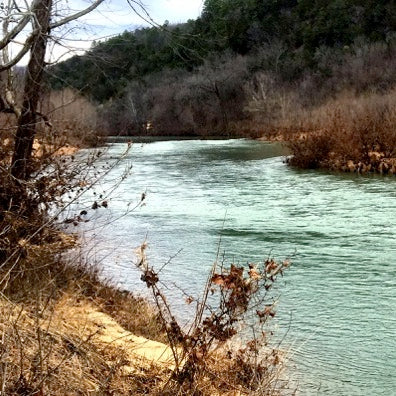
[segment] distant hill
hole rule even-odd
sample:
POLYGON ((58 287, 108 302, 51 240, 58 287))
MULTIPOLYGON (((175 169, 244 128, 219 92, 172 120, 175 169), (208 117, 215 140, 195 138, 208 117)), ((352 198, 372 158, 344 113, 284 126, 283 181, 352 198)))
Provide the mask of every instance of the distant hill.
MULTIPOLYGON (((299 80, 307 73, 319 73, 324 77, 331 76, 332 64, 342 63, 342 57, 349 52, 353 53, 352 47, 368 45, 373 42, 392 43, 396 35, 396 6, 394 1, 317 0, 206 0, 200 17, 182 24, 140 29, 122 34, 103 42, 95 43, 85 55, 73 57, 48 69, 48 80, 52 89, 74 88, 98 103, 107 103, 111 98, 114 108, 114 101, 134 97, 132 109, 136 125, 155 118, 156 114, 150 114, 146 117, 148 108, 154 108, 153 99, 146 98, 144 103, 136 99, 155 86, 171 86, 181 79, 191 88, 204 73, 204 69, 209 67, 213 72, 224 66, 232 71, 234 62, 240 85, 229 88, 235 93, 253 79, 252 75, 258 72, 270 73, 277 81, 290 82, 299 80), (245 58, 243 68, 237 56, 245 58)), ((224 75, 204 89, 214 92, 219 102, 231 99, 219 91, 219 86, 230 78, 224 75)), ((211 123, 211 128, 222 128, 231 122, 228 110, 211 123)), ((184 114, 184 118, 195 118, 190 124, 193 129, 208 120, 196 121, 201 116, 184 114)), ((191 100, 189 93, 183 100, 191 100)))

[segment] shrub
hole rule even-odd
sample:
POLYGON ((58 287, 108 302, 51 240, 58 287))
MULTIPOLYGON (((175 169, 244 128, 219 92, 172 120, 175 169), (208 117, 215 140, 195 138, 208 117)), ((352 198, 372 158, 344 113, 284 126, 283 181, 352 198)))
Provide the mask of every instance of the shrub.
POLYGON ((292 141, 289 145, 293 155, 288 162, 292 165, 311 168, 322 167, 341 170, 365 172, 370 171, 377 171, 383 173, 396 173, 393 161, 396 154, 396 112, 395 101, 396 91, 393 90, 387 94, 374 94, 354 97, 350 95, 341 96, 319 108, 312 111, 310 126, 315 132, 307 133, 303 139, 292 141))
POLYGON ((288 261, 278 263, 269 258, 261 265, 250 264, 248 269, 232 264, 227 269, 223 263, 219 266, 216 261, 210 273, 201 301, 186 295, 187 304, 197 303, 196 314, 188 331, 183 331, 159 285, 159 275, 147 262, 145 255, 146 246, 142 245, 138 267, 142 272, 142 279, 151 290, 174 357, 175 365, 173 375, 163 389, 164 394, 176 393, 211 395, 220 391, 238 389, 243 393, 272 394, 276 392, 276 380, 279 376, 279 351, 268 349, 268 342, 265 327, 267 321, 275 315, 274 303, 270 296, 270 291, 277 279, 289 265, 288 261), (242 338, 241 345, 237 348, 231 348, 230 342, 240 335, 241 326, 248 323, 254 328, 249 338, 242 338))

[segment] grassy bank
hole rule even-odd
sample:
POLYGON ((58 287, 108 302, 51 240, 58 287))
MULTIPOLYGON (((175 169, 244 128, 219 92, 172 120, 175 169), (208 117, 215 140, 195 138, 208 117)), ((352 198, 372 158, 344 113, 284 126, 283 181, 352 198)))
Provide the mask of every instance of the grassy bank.
MULTIPOLYGON (((98 271, 72 256, 76 238, 59 233, 53 233, 52 243, 32 243, 20 240, 17 260, 3 260, 1 267, 0 329, 2 336, 0 355, 1 364, 0 379, 2 394, 11 395, 108 395, 148 394, 153 395, 179 394, 184 395, 279 395, 280 353, 265 346, 265 354, 261 355, 263 339, 247 343, 228 344, 234 334, 238 311, 243 310, 255 278, 261 276, 254 270, 244 279, 241 271, 224 272, 213 277, 213 286, 224 285, 223 292, 229 295, 227 308, 206 321, 192 334, 182 332, 173 318, 169 321, 163 319, 164 311, 158 303, 158 309, 129 292, 120 290, 101 278, 98 271), (237 295, 230 281, 239 285, 237 295), (180 360, 176 360, 175 349, 180 360)), ((144 269, 144 279, 149 287, 155 285, 153 269, 144 269)), ((263 321, 275 314, 270 305, 264 305, 264 311, 257 313, 263 321)), ((272 260, 266 264, 274 277, 281 269, 272 260)))
POLYGON ((116 338, 121 335, 114 332, 114 323, 122 324, 123 331, 131 330, 135 334, 161 340, 163 336, 159 324, 151 307, 144 301, 133 297, 130 293, 120 291, 100 280, 96 272, 82 264, 65 263, 58 250, 65 248, 64 242, 60 241, 51 245, 41 246, 27 244, 23 247, 25 255, 10 267, 6 265, 1 270, 2 290, 0 316, 2 340, 1 359, 1 378, 2 394, 11 395, 48 395, 117 394, 127 394, 133 387, 140 388, 139 380, 135 385, 131 380, 130 373, 125 374, 124 369, 127 366, 137 372, 142 368, 140 364, 133 365, 126 358, 128 349, 133 343, 117 343, 116 338))
POLYGON ((289 145, 293 155, 288 162, 292 165, 304 168, 321 168, 362 173, 375 172, 383 174, 396 174, 396 90, 394 89, 386 93, 375 93, 356 95, 349 93, 342 94, 319 107, 302 114, 298 124, 300 128, 298 135, 291 133, 287 137, 290 141, 289 145))
MULTIPOLYGON (((65 203, 62 198, 84 185, 84 170, 88 169, 86 165, 76 162, 68 150, 58 151, 65 144, 68 134, 57 136, 38 134, 31 164, 33 177, 23 183, 13 178, 10 171, 11 164, 13 123, 10 118, 10 128, 3 124, 0 149, 0 170, 2 182, 0 192, 0 323, 1 338, 0 359, 0 392, 5 395, 45 395, 130 394, 132 387, 143 385, 144 379, 131 386, 129 372, 125 375, 124 368, 129 364, 125 357, 131 346, 126 343, 116 343, 118 338, 131 334, 136 345, 139 336, 159 341, 165 341, 164 333, 155 311, 147 302, 115 287, 101 278, 97 270, 83 261, 79 255, 77 237, 60 232, 61 222, 57 218, 65 203)), ((132 368, 139 373, 144 366, 139 363, 132 368)))

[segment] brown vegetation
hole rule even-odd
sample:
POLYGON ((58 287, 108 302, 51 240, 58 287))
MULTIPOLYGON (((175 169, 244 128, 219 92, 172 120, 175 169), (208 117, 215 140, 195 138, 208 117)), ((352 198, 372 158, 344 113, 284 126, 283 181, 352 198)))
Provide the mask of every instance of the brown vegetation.
POLYGON ((183 330, 174 316, 165 296, 159 285, 159 274, 147 262, 145 255, 145 245, 142 245, 138 267, 142 272, 142 279, 151 291, 174 358, 175 366, 172 376, 163 390, 163 394, 196 394, 205 395, 222 394, 238 390, 242 394, 251 394, 266 395, 277 394, 284 385, 279 377, 281 364, 280 351, 269 348, 266 324, 275 314, 273 299, 270 298, 270 292, 277 279, 289 265, 288 261, 278 263, 270 258, 260 265, 251 263, 248 269, 232 264, 227 268, 224 262, 215 261, 201 299, 197 299, 189 295, 184 295, 188 304, 196 303, 196 313, 191 326, 187 332, 183 330), (244 325, 252 329, 244 337, 238 336, 239 346, 235 346, 235 338, 244 325))
POLYGON ((47 116, 52 126, 53 133, 58 136, 62 136, 68 144, 78 146, 87 146, 91 147, 102 143, 102 133, 97 123, 98 114, 97 109, 90 101, 71 89, 67 88, 60 91, 51 91, 45 94, 41 101, 40 111, 47 116))
MULTIPOLYGON (((36 125, 36 135, 33 144, 33 156, 47 159, 53 155, 71 155, 75 153, 78 148, 95 146, 103 142, 101 133, 97 127, 97 109, 86 99, 69 89, 61 91, 52 92, 44 96, 40 102, 39 110, 41 114, 46 114, 36 125)), ((11 161, 16 130, 16 118, 14 114, 0 113, 0 144, 2 144, 0 161, 2 161, 7 157, 11 161)))
MULTIPOLYGON (((143 365, 128 361, 128 345, 132 351, 139 346, 138 338, 122 344, 117 343, 117 337, 124 337, 128 333, 116 333, 117 327, 106 315, 101 316, 100 312, 110 312, 116 321, 133 330, 135 334, 141 334, 147 337, 161 339, 162 331, 153 311, 147 303, 100 281, 96 272, 84 265, 65 264, 57 255, 57 250, 54 245, 37 247, 25 245, 25 257, 20 259, 15 267, 3 266, 1 271, 2 291, 0 314, 2 339, 0 380, 3 393, 9 395, 32 395, 36 394, 49 395, 114 394, 130 394, 132 373, 123 371, 127 366, 142 375, 143 365)), ((150 362, 146 362, 146 367, 150 367, 150 362)), ((61 244, 58 249, 67 247, 61 244)))
POLYGON ((247 69, 246 58, 224 55, 218 59, 214 58, 207 61, 192 73, 181 70, 166 70, 160 73, 148 76, 144 82, 131 81, 125 89, 123 97, 110 101, 103 106, 103 111, 99 119, 104 130, 113 135, 140 135, 144 134, 166 136, 229 136, 237 133, 235 122, 244 118, 243 102, 245 98, 244 86, 247 75, 247 69), (148 123, 152 124, 151 129, 146 128, 148 123))
POLYGON ((315 168, 319 167, 329 169, 363 173, 374 172, 396 174, 396 89, 384 94, 373 93, 359 96, 344 94, 318 108, 312 110, 302 130, 306 132, 306 136, 301 139, 295 139, 289 145, 293 154, 289 161, 291 165, 307 168, 315 168))
MULTIPOLYGON (((280 353, 268 347, 267 338, 264 333, 245 343, 238 341, 239 347, 226 343, 235 335, 251 301, 261 326, 275 314, 271 303, 264 304, 265 295, 255 296, 259 290, 269 289, 277 276, 287 264, 269 260, 261 267, 251 266, 248 273, 233 265, 229 271, 221 268, 211 274, 208 286, 220 296, 219 307, 210 315, 196 323, 192 332, 183 333, 174 318, 164 317, 162 293, 157 288, 156 301, 161 300, 157 310, 143 300, 126 291, 121 291, 101 279, 97 270, 78 260, 67 261, 71 248, 76 247, 76 237, 59 233, 54 237, 52 243, 34 243, 19 239, 16 260, 2 260, 0 275, 1 298, 0 303, 0 329, 2 336, 0 355, 0 381, 2 392, 8 395, 63 395, 114 394, 121 395, 140 394, 163 395, 241 395, 248 394, 269 395, 278 394, 276 384, 279 379, 280 353), (167 345, 149 340, 167 341, 167 345)), ((156 288, 156 273, 146 266, 144 281, 156 288)))
POLYGON ((165 70, 128 83, 122 95, 104 104, 98 123, 107 133, 115 135, 160 135, 248 137, 266 137, 270 139, 304 133, 321 127, 326 121, 318 122, 326 108, 348 106, 347 99, 354 101, 375 94, 377 98, 390 92, 396 83, 396 41, 391 38, 386 42, 369 42, 360 37, 352 45, 341 48, 318 47, 313 58, 314 68, 301 68, 296 57, 293 62, 287 62, 286 48, 276 41, 261 47, 255 52, 242 56, 228 53, 207 58, 204 64, 189 72, 182 70, 165 70))
POLYGON ((395 55, 396 47, 395 43, 368 43, 358 41, 339 55, 335 51, 317 50, 318 63, 324 74, 307 72, 304 77, 292 84, 281 82, 272 75, 259 72, 248 88, 253 95, 246 110, 252 115, 250 123, 240 125, 244 128, 250 128, 254 133, 267 139, 271 139, 288 141, 293 156, 288 160, 291 165, 306 168, 323 168, 364 173, 368 172, 395 173, 396 127, 396 109, 395 105, 396 93, 395 55))
MULTIPOLYGON (((0 363, 0 379, 1 393, 9 395, 31 395, 130 394, 130 373, 125 374, 122 368, 128 365, 126 346, 117 344, 116 337, 125 335, 115 331, 121 327, 112 322, 111 317, 123 326, 122 332, 130 330, 135 334, 159 340, 164 339, 162 329, 154 311, 145 300, 134 297, 128 292, 118 290, 101 279, 97 270, 73 256, 71 249, 76 248, 76 237, 58 232, 59 224, 57 217, 65 204, 63 198, 66 193, 79 193, 82 187, 93 185, 82 178, 90 165, 77 162, 72 158, 49 155, 33 156, 34 176, 24 183, 14 183, 10 171, 11 138, 6 138, 0 148, 1 155, 0 224, 0 328, 1 334, 0 363), (114 338, 110 341, 103 341, 108 334, 114 338), (51 205, 54 216, 47 211, 51 205), (108 322, 103 323, 101 312, 108 322)), ((139 364, 136 369, 142 376, 143 365, 139 364)), ((48 147, 49 142, 44 140, 44 147, 48 147)), ((73 219, 78 225, 78 216, 73 219)))

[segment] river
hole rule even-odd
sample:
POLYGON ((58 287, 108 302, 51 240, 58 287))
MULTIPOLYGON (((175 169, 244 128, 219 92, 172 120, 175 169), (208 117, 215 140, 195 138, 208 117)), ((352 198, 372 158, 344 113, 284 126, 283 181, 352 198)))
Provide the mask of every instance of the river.
MULTIPOLYGON (((108 202, 108 208, 99 208, 84 226, 87 240, 95 241, 87 254, 102 265, 105 274, 124 288, 145 294, 145 289, 134 266, 134 248, 147 239, 149 262, 157 268, 170 261, 162 273, 162 278, 167 286, 166 293, 181 318, 188 312, 173 283, 192 294, 199 294, 215 257, 221 235, 220 250, 229 260, 241 263, 262 261, 269 256, 279 259, 291 257, 293 264, 278 285, 280 297, 277 305, 276 336, 283 339, 281 346, 289 351, 289 374, 302 395, 396 395, 396 242, 396 179, 392 177, 367 176, 292 169, 285 164, 281 145, 246 140, 182 141, 161 141, 144 144, 135 143, 125 159, 106 176, 97 187, 95 197, 108 192, 123 173, 127 164, 133 165, 131 175, 115 190, 108 202), (147 195, 144 205, 131 212, 126 211, 138 202, 143 192, 147 195)), ((126 143, 112 144, 100 161, 104 164, 124 152, 126 143)))

